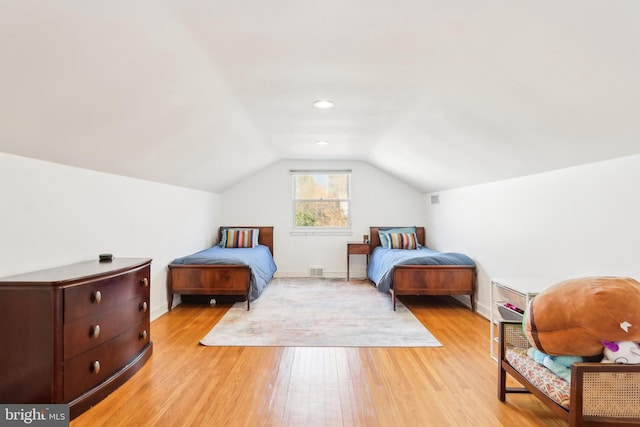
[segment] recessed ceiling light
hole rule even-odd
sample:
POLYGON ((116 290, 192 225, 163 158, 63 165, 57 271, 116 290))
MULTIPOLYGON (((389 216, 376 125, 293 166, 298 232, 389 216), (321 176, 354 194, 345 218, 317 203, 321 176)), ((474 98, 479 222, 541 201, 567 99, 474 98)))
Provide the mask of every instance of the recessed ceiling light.
POLYGON ((318 100, 313 103, 313 106, 319 109, 328 109, 333 107, 334 106, 334 102, 330 100, 318 100))
POLYGON ((327 145, 330 143, 327 141, 321 140, 323 141, 316 141, 316 145, 327 145))

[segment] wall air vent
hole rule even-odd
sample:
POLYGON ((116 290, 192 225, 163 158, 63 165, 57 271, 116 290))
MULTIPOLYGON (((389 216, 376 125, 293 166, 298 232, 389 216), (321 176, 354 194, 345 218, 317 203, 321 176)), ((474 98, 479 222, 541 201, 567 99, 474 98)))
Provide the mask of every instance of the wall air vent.
POLYGON ((440 204, 439 195, 431 195, 431 204, 440 204))
POLYGON ((323 268, 321 267, 310 267, 309 270, 309 276, 312 277, 323 277, 323 268))

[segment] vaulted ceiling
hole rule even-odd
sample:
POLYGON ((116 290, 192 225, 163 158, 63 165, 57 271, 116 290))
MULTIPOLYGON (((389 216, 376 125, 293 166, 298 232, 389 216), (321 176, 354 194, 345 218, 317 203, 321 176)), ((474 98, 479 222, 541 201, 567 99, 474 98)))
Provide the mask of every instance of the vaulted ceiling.
POLYGON ((0 4, 0 151, 106 172, 217 192, 280 159, 349 159, 366 161, 423 191, 434 191, 513 177, 640 153, 640 80, 640 3, 636 0, 476 1, 390 0, 239 0, 229 1, 159 0, 91 2, 84 0, 3 0, 0 4), (328 110, 314 109, 313 100, 331 98, 336 106, 328 110), (328 146, 315 145, 317 140, 328 140, 328 146))

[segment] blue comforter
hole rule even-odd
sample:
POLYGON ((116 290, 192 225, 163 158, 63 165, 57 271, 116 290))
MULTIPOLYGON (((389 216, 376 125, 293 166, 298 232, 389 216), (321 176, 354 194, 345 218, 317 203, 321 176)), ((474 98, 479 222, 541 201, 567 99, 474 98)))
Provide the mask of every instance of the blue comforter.
POLYGON ((232 264, 249 265, 250 269, 250 287, 249 298, 252 301, 259 297, 264 289, 272 278, 277 269, 269 248, 267 246, 259 245, 253 248, 224 248, 217 246, 201 251, 191 255, 174 260, 172 264, 232 264))
POLYGON ((474 261, 469 257, 460 253, 445 253, 424 247, 414 250, 386 249, 379 246, 372 251, 367 270, 367 276, 376 286, 379 291, 386 292, 392 288, 393 270, 395 265, 468 265, 475 266, 474 261))

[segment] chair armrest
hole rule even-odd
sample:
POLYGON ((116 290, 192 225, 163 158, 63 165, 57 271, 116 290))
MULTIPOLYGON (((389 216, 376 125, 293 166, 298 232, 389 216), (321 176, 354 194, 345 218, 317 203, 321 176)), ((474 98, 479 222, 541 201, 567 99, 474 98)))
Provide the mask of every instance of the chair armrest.
POLYGON ((572 366, 571 398, 571 405, 570 412, 577 415, 581 413, 584 418, 606 418, 626 420, 635 420, 636 424, 640 418, 640 365, 633 365, 609 363, 579 363, 572 366))

